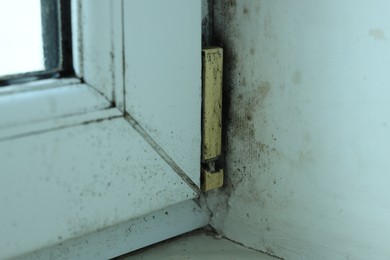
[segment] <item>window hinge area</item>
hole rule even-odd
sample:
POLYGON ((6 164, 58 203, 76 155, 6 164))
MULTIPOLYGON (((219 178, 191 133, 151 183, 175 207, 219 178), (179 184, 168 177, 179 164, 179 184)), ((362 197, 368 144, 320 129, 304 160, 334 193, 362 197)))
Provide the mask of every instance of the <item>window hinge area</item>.
POLYGON ((224 182, 224 172, 222 167, 219 162, 222 156, 222 87, 223 65, 223 49, 219 47, 210 47, 203 49, 202 54, 203 71, 202 76, 202 95, 203 99, 202 104, 202 156, 201 185, 203 192, 222 187, 224 182))

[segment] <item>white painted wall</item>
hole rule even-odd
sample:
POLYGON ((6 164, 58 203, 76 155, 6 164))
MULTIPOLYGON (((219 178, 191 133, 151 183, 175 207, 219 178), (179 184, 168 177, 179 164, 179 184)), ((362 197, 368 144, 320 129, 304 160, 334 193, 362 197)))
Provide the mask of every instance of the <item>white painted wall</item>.
POLYGON ((390 2, 385 0, 361 1, 320 1, 300 0, 290 1, 216 0, 214 8, 215 16, 214 33, 215 43, 225 47, 226 67, 225 92, 230 94, 231 100, 224 100, 229 112, 227 118, 227 163, 228 187, 214 199, 209 199, 209 206, 214 208, 213 225, 219 229, 229 238, 254 248, 288 259, 390 259, 390 251, 390 59, 390 2))

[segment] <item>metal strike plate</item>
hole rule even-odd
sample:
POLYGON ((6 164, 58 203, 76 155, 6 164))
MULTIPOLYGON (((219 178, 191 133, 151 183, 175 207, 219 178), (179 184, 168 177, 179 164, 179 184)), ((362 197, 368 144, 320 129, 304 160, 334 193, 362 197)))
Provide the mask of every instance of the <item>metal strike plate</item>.
POLYGON ((218 188, 223 186, 224 173, 223 169, 215 169, 216 162, 221 158, 222 148, 222 94, 223 60, 223 49, 218 47, 211 47, 209 48, 203 49, 202 56, 203 61, 202 90, 202 171, 201 186, 203 191, 207 191, 218 188))
POLYGON ((218 170, 220 171, 214 172, 212 174, 212 172, 202 169, 202 185, 201 187, 203 191, 207 191, 219 188, 223 186, 224 180, 224 173, 223 169, 218 170))
POLYGON ((223 52, 222 48, 214 47, 216 48, 211 48, 203 49, 203 109, 202 154, 202 160, 203 162, 218 158, 221 154, 222 128, 222 82, 223 60, 223 52))

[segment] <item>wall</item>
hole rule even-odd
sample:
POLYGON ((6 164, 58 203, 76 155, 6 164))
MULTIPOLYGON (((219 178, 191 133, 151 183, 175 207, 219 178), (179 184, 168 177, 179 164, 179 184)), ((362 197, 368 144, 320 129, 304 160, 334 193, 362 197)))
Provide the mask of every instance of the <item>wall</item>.
POLYGON ((388 13, 390 3, 384 0, 364 1, 320 1, 298 0, 293 1, 229 0, 216 0, 212 2, 214 15, 213 43, 225 47, 225 141, 227 184, 223 191, 210 194, 207 206, 214 210, 212 225, 229 238, 250 247, 287 259, 390 259, 390 161, 390 87, 390 17, 388 13))

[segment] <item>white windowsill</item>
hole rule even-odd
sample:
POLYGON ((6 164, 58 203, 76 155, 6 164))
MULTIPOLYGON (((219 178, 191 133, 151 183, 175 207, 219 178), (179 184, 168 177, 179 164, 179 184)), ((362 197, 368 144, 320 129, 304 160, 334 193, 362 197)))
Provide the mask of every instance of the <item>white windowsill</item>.
MULTIPOLYGON (((63 118, 109 109, 113 104, 109 101, 91 87, 86 84, 82 84, 78 79, 62 79, 52 80, 54 79, 34 82, 17 86, 3 88, 0 92, 0 138, 7 136, 13 132, 22 133, 32 131, 31 124, 35 124, 50 121, 56 122, 63 118), (24 132, 22 126, 28 126, 24 132), (10 132, 10 128, 16 130, 10 132)), ((50 123, 50 127, 55 128, 57 123, 50 123)), ((102 113, 102 117, 108 116, 102 113)))

